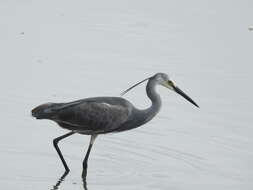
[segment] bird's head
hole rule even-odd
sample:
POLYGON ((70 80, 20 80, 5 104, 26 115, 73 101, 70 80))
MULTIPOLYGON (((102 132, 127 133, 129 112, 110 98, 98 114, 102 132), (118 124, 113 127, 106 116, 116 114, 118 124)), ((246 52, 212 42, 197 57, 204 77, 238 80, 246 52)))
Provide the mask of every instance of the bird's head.
POLYGON ((179 94, 187 100, 197 107, 199 107, 193 100, 178 87, 175 84, 170 78, 167 74, 163 73, 158 73, 156 74, 152 77, 150 77, 154 79, 152 80, 154 80, 159 84, 179 94))
POLYGON ((158 73, 153 76, 146 79, 134 85, 128 89, 124 91, 124 92, 120 94, 123 95, 129 91, 133 88, 147 80, 151 80, 153 81, 157 84, 161 85, 177 93, 183 97, 197 107, 199 107, 193 100, 178 87, 175 84, 170 78, 167 74, 163 73, 158 73))

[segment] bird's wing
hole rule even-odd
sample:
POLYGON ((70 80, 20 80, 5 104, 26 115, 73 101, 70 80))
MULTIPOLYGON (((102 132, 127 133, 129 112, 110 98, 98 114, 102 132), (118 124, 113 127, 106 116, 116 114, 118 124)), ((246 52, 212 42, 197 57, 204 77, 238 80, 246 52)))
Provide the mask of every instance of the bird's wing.
POLYGON ((61 107, 56 115, 55 119, 58 123, 62 123, 72 128, 72 130, 80 131, 84 130, 89 131, 101 131, 101 132, 110 130, 114 129, 118 127, 127 120, 130 114, 131 110, 126 105, 120 104, 111 104, 107 102, 83 101, 85 102, 75 102, 61 105, 61 107))

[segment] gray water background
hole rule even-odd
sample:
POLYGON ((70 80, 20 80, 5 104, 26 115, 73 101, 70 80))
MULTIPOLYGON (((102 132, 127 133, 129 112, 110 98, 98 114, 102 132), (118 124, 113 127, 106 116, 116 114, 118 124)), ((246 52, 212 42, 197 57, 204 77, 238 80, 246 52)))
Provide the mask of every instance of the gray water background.
MULTIPOLYGON (((199 110, 174 93, 162 87, 157 88, 163 99, 163 106, 158 116, 146 125, 134 130, 117 134, 99 136, 90 157, 87 184, 89 190, 103 189, 118 190, 166 189, 179 190, 184 189, 249 190, 253 188, 253 166, 252 85, 252 65, 253 33, 247 29, 253 22, 253 1, 222 1, 214 0, 146 1, 142 0, 128 1, 78 1, 33 1, 29 0, 17 1, 2 1, 0 3, 0 84, 1 88, 0 101, 1 118, 0 149, 0 189, 10 190, 51 189, 64 171, 52 144, 52 139, 67 132, 50 121, 38 121, 30 116, 30 110, 39 104, 46 102, 65 102, 93 96, 118 96, 124 90, 134 83, 158 72, 168 73, 178 86, 186 92, 201 106, 199 110)), ((81 165, 89 140, 89 136, 73 135, 59 145, 70 167, 71 171, 58 189, 83 189, 81 177, 81 165)), ((125 96, 139 108, 145 108, 151 104, 146 96, 144 84, 125 96)))

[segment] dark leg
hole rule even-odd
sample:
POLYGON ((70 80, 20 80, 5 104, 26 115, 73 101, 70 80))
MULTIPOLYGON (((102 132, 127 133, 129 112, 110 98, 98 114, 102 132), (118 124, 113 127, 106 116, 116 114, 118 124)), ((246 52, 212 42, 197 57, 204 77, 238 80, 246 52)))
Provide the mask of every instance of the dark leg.
POLYGON ((60 150, 58 146, 58 142, 63 139, 69 136, 74 134, 74 132, 70 132, 66 134, 56 138, 53 140, 53 144, 62 162, 67 173, 69 172, 69 169, 66 163, 60 150))
POLYGON ((87 164, 89 156, 92 146, 93 145, 95 140, 97 136, 98 135, 92 135, 90 139, 90 141, 88 149, 83 162, 83 167, 82 178, 85 179, 87 175, 87 164))

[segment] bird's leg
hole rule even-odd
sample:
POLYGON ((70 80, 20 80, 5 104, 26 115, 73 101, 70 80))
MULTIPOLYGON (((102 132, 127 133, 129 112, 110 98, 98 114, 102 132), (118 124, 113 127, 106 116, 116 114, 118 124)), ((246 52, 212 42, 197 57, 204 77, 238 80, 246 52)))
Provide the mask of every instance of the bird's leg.
POLYGON ((89 156, 92 146, 93 145, 95 140, 97 136, 96 133, 95 135, 91 135, 89 146, 87 152, 83 161, 83 167, 82 178, 85 179, 87 175, 87 164, 89 156))
POLYGON ((58 146, 58 142, 63 139, 69 136, 74 134, 74 132, 70 132, 66 134, 56 138, 53 140, 53 144, 63 164, 65 169, 65 173, 68 173, 70 171, 67 165, 61 152, 58 146))

